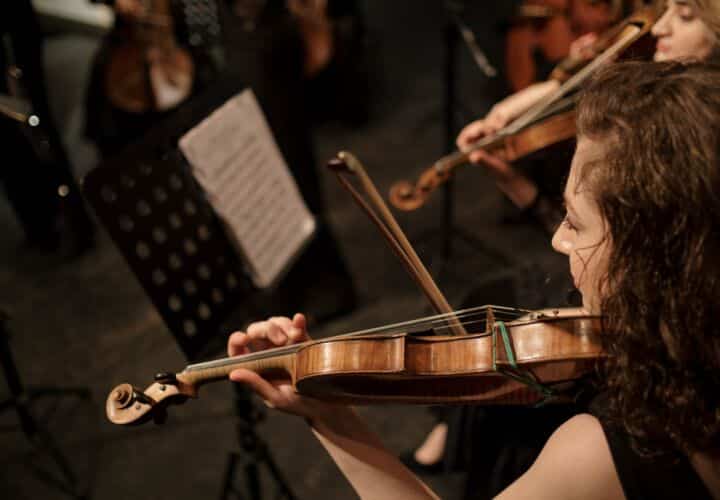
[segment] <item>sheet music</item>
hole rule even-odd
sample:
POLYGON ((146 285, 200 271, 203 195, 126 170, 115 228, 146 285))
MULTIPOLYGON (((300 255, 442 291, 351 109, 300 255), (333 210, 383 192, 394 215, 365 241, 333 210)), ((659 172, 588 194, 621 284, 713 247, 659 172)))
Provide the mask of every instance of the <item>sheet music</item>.
POLYGON ((291 264, 294 259, 312 237, 317 224, 304 202, 297 186, 276 144, 262 112, 252 91, 248 89, 233 97, 180 139, 179 146, 192 168, 194 175, 207 194, 211 204, 228 228, 230 236, 244 256, 254 282, 258 287, 265 288, 275 282, 291 264))

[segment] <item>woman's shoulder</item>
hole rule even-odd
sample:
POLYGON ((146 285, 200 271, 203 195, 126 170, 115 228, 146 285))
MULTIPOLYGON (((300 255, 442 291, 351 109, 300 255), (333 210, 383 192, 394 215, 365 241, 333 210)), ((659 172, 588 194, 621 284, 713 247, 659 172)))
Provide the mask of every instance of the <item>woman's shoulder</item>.
POLYGON ((597 418, 589 414, 580 414, 569 419, 553 433, 535 462, 527 472, 500 495, 501 499, 524 498, 551 499, 580 498, 595 500, 624 499, 625 496, 602 425, 597 418))
POLYGON ((579 498, 590 500, 623 499, 640 499, 651 498, 655 500, 681 498, 708 499, 712 498, 699 476, 686 457, 680 453, 659 455, 647 457, 637 453, 627 432, 609 422, 599 413, 601 420, 590 414, 580 414, 568 420, 552 434, 532 467, 517 481, 498 497, 503 499, 524 498, 570 499, 579 498))

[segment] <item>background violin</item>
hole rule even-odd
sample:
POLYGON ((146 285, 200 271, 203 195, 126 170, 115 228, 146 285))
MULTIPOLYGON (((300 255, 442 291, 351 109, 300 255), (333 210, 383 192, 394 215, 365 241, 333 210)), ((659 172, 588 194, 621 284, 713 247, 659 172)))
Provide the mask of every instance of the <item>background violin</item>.
POLYGON ((105 90, 109 99, 116 108, 132 113, 142 113, 152 111, 165 111, 173 108, 188 97, 192 90, 194 79, 194 63, 188 51, 178 45, 174 32, 174 25, 171 7, 171 0, 138 0, 142 7, 141 12, 122 20, 117 28, 119 32, 109 50, 109 58, 104 78, 105 90))
MULTIPOLYGON (((574 138, 576 133, 574 101, 566 100, 553 107, 537 122, 516 132, 500 133, 481 141, 482 149, 506 161, 511 162, 558 143, 574 138)), ((395 208, 405 211, 416 210, 424 204, 434 191, 451 177, 458 166, 468 163, 470 152, 455 152, 440 159, 431 167, 423 172, 415 183, 403 180, 397 182, 392 185, 389 192, 389 200, 395 208)))

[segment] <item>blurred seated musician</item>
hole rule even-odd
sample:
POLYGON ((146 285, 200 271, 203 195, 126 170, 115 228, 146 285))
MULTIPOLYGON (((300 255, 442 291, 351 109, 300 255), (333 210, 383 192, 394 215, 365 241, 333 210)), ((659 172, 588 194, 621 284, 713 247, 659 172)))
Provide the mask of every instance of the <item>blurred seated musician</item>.
MULTIPOLYGON (((96 144, 103 156, 113 153, 142 136, 150 127, 184 102, 199 88, 208 83, 217 73, 217 62, 211 56, 211 47, 193 45, 190 40, 180 39, 176 14, 181 6, 177 0, 89 0, 98 3, 104 3, 112 6, 116 14, 115 24, 104 40, 95 57, 87 95, 86 135, 96 144)), ((219 24, 215 29, 219 32, 219 24)))
POLYGON ((302 91, 309 116, 316 121, 339 119, 353 125, 363 124, 368 118, 369 81, 364 10, 362 0, 228 0, 234 13, 251 30, 265 31, 269 28, 274 31, 269 43, 278 46, 280 53, 272 57, 273 61, 265 63, 269 67, 278 64, 288 64, 293 71, 293 80, 298 79, 298 89, 302 91), (295 74, 296 60, 302 62, 301 73, 295 74))
MULTIPOLYGON (((720 3, 716 0, 668 0, 665 12, 652 28, 652 35, 658 40, 653 58, 657 61, 670 60, 706 60, 715 54, 720 28, 720 3)), ((498 187, 511 201, 514 205, 536 219, 547 231, 552 232, 558 223, 559 205, 554 198, 555 193, 545 193, 540 184, 557 184, 556 179, 543 179, 543 167, 537 177, 531 178, 500 158, 479 150, 470 154, 470 162, 486 166, 494 178, 498 187)), ((486 116, 465 126, 458 136, 456 145, 462 150, 466 150, 476 141, 503 128, 541 99, 554 91, 560 84, 555 80, 548 80, 531 86, 504 99, 494 105, 486 116)), ((560 175, 564 175, 565 169, 561 164, 560 175)))
MULTIPOLYGON (((633 63, 613 64, 599 72, 584 90, 578 106, 578 141, 564 193, 567 215, 551 240, 554 249, 565 256, 586 312, 603 316, 600 338, 608 357, 600 369, 598 382, 603 391, 589 412, 572 417, 555 430, 530 468, 495 498, 504 499, 598 500, 644 498, 720 498, 720 421, 716 412, 720 404, 720 353, 716 347, 720 336, 718 301, 720 264, 714 256, 720 252, 720 99, 720 69, 709 65, 673 62, 633 63), (617 88, 622 88, 626 99, 616 99, 617 88)), ((437 496, 387 449, 352 408, 299 395, 287 381, 265 379, 254 372, 240 368, 230 374, 231 380, 249 385, 269 406, 303 417, 361 498, 433 498, 437 496)), ((309 339, 303 314, 291 318, 277 317, 250 325, 246 331, 231 334, 227 352, 232 356, 309 339)))

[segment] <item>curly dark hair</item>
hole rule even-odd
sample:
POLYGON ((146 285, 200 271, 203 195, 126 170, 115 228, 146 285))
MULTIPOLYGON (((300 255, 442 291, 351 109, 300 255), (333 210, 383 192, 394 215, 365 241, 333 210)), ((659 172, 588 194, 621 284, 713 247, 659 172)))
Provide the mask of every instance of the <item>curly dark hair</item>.
POLYGON ((605 143, 605 158, 582 167, 580 177, 607 222, 611 247, 606 275, 602 285, 603 343, 610 356, 604 371, 612 415, 624 426, 641 452, 709 450, 720 446, 720 66, 696 64, 631 62, 612 65, 598 74, 584 90, 578 109, 578 136, 605 143))

